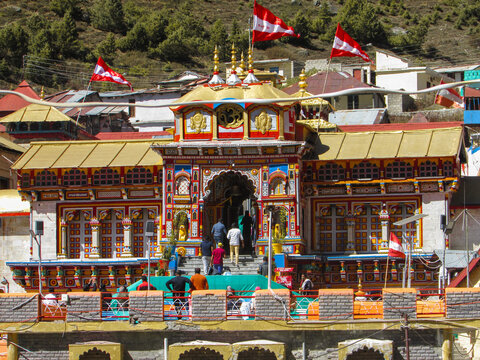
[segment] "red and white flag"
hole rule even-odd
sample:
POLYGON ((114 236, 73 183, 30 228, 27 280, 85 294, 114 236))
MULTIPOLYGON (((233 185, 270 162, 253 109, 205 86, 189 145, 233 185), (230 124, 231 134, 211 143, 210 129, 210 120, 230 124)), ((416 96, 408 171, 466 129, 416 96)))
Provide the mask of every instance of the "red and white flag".
POLYGON ((265 8, 259 5, 258 5, 255 0, 254 5, 253 30, 252 43, 259 41, 275 40, 284 36, 289 36, 300 37, 300 35, 295 34, 293 27, 287 26, 282 19, 275 16, 272 12, 265 8))
POLYGON ((360 45, 347 34, 341 27, 339 23, 338 23, 335 36, 330 58, 337 57, 361 57, 365 61, 372 62, 368 55, 361 49, 360 45))
POLYGON ((108 81, 119 84, 128 85, 133 92, 133 88, 130 82, 129 82, 120 74, 112 70, 104 61, 100 56, 95 67, 94 72, 89 82, 96 81, 108 81))
MULTIPOLYGON (((463 108, 464 104, 463 100, 461 96, 457 91, 452 88, 447 88, 449 89, 443 89, 439 91, 436 95, 435 99, 435 103, 446 107, 463 108)), ((441 80, 440 85, 445 84, 443 80, 441 80)))
POLYGON ((392 231, 390 234, 390 238, 388 256, 391 257, 401 258, 405 259, 405 253, 403 248, 402 243, 398 238, 392 231))

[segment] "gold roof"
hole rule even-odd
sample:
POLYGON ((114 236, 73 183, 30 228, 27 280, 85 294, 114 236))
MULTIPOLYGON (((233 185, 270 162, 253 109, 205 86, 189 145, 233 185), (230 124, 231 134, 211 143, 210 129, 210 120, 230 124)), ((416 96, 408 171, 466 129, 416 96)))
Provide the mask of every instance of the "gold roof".
MULTIPOLYGON (((200 101, 219 101, 223 99, 236 99, 240 100, 245 99, 267 99, 290 98, 291 96, 281 90, 276 88, 270 84, 262 83, 260 84, 250 84, 247 86, 242 85, 238 86, 218 85, 213 86, 203 85, 199 86, 175 101, 177 103, 200 101)), ((295 102, 282 102, 280 106, 290 106, 295 102)), ((170 108, 174 111, 180 107, 173 106, 170 108)))
MULTIPOLYGON (((322 98, 318 97, 313 99, 301 100, 300 103, 303 106, 327 106, 334 110, 335 110, 331 104, 326 100, 322 98)), ((313 96, 315 95, 305 91, 300 90, 290 96, 293 97, 297 97, 301 99, 303 97, 308 97, 313 96)))
POLYGON ((23 122, 69 122, 67 121, 76 122, 74 120, 60 111, 54 107, 50 106, 34 104, 31 104, 14 112, 0 119, 0 123, 23 122))
POLYGON ((429 129, 401 131, 394 131, 347 133, 318 133, 320 142, 318 159, 324 161, 339 160, 405 158, 435 157, 450 156, 457 156, 459 152, 462 141, 463 131, 462 127, 455 127, 451 128, 429 129))
POLYGON ((161 156, 152 149, 150 145, 161 143, 168 143, 172 141, 146 140, 115 140, 111 141, 83 141, 39 142, 32 143, 30 148, 13 164, 12 169, 18 170, 41 169, 76 168, 92 168, 133 166, 143 166, 164 165, 161 156))
POLYGON ((323 119, 305 119, 303 120, 297 120, 296 123, 300 124, 306 127, 311 131, 315 132, 320 129, 330 129, 335 128, 338 126, 323 119))

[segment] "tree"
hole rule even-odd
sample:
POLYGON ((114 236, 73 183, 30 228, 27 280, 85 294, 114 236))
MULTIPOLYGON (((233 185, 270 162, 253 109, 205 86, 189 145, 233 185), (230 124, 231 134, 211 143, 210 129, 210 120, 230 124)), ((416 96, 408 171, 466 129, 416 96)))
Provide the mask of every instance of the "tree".
POLYGON ((98 58, 100 56, 106 61, 104 62, 111 63, 114 59, 117 48, 114 34, 113 33, 109 33, 104 41, 103 41, 97 46, 95 50, 95 54, 98 58))
POLYGON ((143 51, 147 51, 149 47, 149 41, 146 29, 142 22, 138 22, 130 31, 128 31, 127 35, 118 41, 118 46, 120 50, 125 51, 134 50, 143 51))
MULTIPOLYGON (((377 45, 387 45, 387 35, 383 25, 380 21, 375 7, 366 0, 346 0, 344 5, 335 18, 334 24, 340 23, 343 29, 354 39, 361 44, 371 43, 377 45)), ((335 32, 335 27, 332 27, 329 36, 332 40, 335 32)))
POLYGON ((213 25, 210 31, 210 38, 209 45, 213 55, 213 50, 215 46, 218 46, 219 54, 220 61, 226 61, 228 58, 227 54, 228 44, 228 34, 224 25, 222 21, 219 18, 213 25))
POLYGON ((125 19, 121 0, 96 0, 92 8, 92 25, 100 30, 123 34, 126 29, 125 19))
POLYGON ((62 21, 57 22, 52 25, 52 31, 55 35, 55 47, 59 56, 65 58, 78 56, 80 52, 81 45, 78 39, 78 34, 75 22, 70 12, 67 12, 64 17, 62 21))
POLYGON ((305 16, 304 12, 299 10, 292 21, 290 22, 295 31, 295 33, 300 35, 300 37, 286 37, 282 38, 282 40, 290 43, 298 45, 309 46, 311 37, 312 27, 310 20, 305 16))
POLYGON ((62 17, 68 12, 70 12, 74 19, 80 19, 82 15, 82 12, 79 5, 79 0, 51 0, 49 5, 51 10, 57 14, 58 16, 62 17))
POLYGON ((249 46, 249 32, 243 30, 239 23, 234 18, 232 22, 232 27, 228 39, 228 49, 224 49, 226 50, 220 54, 220 59, 225 59, 225 61, 230 60, 230 53, 229 49, 231 48, 232 44, 235 44, 235 48, 237 49, 237 53, 242 53, 247 54, 249 46))
MULTIPOLYGON (((323 37, 327 31, 331 24, 333 15, 330 10, 329 6, 326 2, 322 2, 322 3, 318 12, 312 23, 312 31, 319 35, 323 37)), ((330 39, 325 39, 328 40, 330 39)))

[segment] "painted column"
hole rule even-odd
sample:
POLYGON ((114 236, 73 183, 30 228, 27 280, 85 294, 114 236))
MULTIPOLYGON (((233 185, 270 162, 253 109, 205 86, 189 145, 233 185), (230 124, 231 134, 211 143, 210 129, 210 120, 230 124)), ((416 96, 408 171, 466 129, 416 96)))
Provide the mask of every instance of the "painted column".
POLYGON ((59 259, 66 259, 67 257, 67 240, 68 224, 64 218, 61 218, 60 223, 61 228, 60 239, 60 252, 57 257, 59 259))
POLYGON ((123 248, 122 252, 121 257, 132 257, 131 244, 131 239, 132 237, 131 232, 131 228, 133 223, 131 219, 129 217, 125 217, 122 221, 123 228, 124 232, 124 237, 123 248))
POLYGON ((248 140, 249 136, 249 115, 247 111, 245 110, 243 114, 244 134, 243 140, 248 140))
POLYGON ((387 208, 383 208, 379 213, 379 217, 381 222, 382 234, 381 244, 380 248, 387 249, 388 249, 389 245, 388 243, 389 239, 389 215, 388 210, 385 209, 387 208))
POLYGON ((180 114, 181 118, 179 120, 179 137, 179 141, 181 141, 181 143, 184 139, 184 121, 184 115, 182 114, 180 114))
POLYGON ((347 232, 348 240, 346 250, 347 253, 356 253, 355 244, 355 217, 350 211, 347 215, 346 219, 347 225, 347 232))
POLYGON ((218 130, 217 115, 215 111, 213 115, 212 133, 212 140, 218 140, 218 130))
POLYGON ((280 111, 279 116, 279 135, 278 140, 285 140, 284 135, 284 112, 282 111, 280 111))
POLYGON ((157 244, 156 251, 154 255, 154 257, 161 257, 163 249, 161 243, 161 239, 162 239, 161 235, 162 231, 162 215, 160 214, 157 218, 154 223, 154 226, 156 226, 157 232, 157 244))
POLYGON ((99 232, 100 224, 99 220, 95 217, 92 217, 92 218, 89 223, 90 226, 92 231, 92 246, 91 253, 89 257, 90 258, 100 258, 99 245, 99 232))

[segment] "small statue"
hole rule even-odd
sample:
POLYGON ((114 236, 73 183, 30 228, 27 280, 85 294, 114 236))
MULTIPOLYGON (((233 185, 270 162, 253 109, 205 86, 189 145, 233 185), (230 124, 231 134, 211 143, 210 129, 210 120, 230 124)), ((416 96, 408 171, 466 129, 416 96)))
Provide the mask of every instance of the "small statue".
POLYGON ((185 227, 186 226, 182 224, 179 228, 178 239, 180 241, 186 241, 187 239, 187 232, 185 227))

